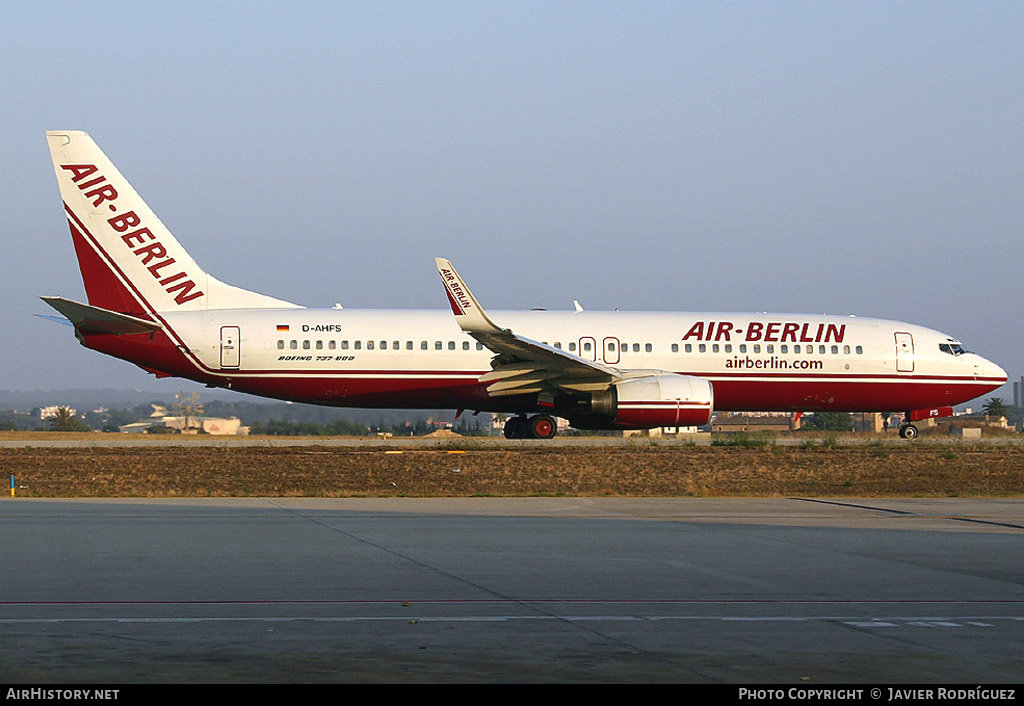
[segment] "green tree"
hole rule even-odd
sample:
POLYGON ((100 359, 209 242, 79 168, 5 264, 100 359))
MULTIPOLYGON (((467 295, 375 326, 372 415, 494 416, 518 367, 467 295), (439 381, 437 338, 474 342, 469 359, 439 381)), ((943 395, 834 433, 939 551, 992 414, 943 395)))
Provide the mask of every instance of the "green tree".
POLYGON ((803 429, 823 431, 850 431, 852 427, 852 418, 850 413, 846 412, 816 412, 812 415, 803 417, 801 427, 803 429))
POLYGON ((1007 416, 1009 413, 1009 407, 1005 401, 1005 400, 999 397, 993 397, 988 399, 990 400, 982 407, 983 412, 988 416, 997 418, 1007 416))
POLYGON ((58 407, 51 415, 46 418, 50 426, 51 430, 65 432, 90 431, 90 428, 80 419, 77 416, 73 410, 67 407, 58 407))
POLYGON ((204 413, 204 405, 199 401, 200 397, 197 391, 188 392, 182 391, 175 394, 175 401, 171 407, 176 417, 183 418, 184 422, 183 429, 193 428, 192 419, 204 413))

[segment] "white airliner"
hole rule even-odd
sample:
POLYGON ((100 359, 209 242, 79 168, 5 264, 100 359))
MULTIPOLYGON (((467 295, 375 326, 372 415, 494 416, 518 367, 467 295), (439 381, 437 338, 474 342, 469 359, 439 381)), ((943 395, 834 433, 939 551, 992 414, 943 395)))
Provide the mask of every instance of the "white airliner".
POLYGON ((73 323, 78 340, 87 347, 134 363, 159 377, 179 376, 217 387, 286 400, 347 407, 450 409, 513 413, 504 430, 509 438, 550 438, 556 431, 555 415, 582 429, 634 429, 706 424, 714 411, 905 411, 901 437, 916 437, 915 420, 952 415, 952 407, 1004 385, 1007 373, 943 333, 903 322, 853 317, 777 314, 588 312, 577 304, 574 311, 485 312, 447 259, 435 260, 452 311, 311 309, 225 284, 202 270, 85 132, 52 130, 47 137, 89 304, 49 296, 42 299, 73 323))

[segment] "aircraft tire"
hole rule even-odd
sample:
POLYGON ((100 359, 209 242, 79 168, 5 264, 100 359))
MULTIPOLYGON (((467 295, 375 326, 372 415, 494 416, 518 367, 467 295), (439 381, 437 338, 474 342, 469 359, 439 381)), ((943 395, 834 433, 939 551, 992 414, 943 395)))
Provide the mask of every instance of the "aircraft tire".
POLYGON ((529 430, 531 438, 542 439, 551 439, 557 434, 557 423, 551 416, 542 414, 533 416, 529 420, 529 430))
POLYGON ((530 437, 530 426, 528 421, 525 417, 517 416, 507 420, 504 427, 504 436, 508 439, 522 439, 530 437))
POLYGON ((899 436, 904 439, 913 440, 918 437, 918 430, 916 426, 908 423, 904 423, 899 426, 899 436))

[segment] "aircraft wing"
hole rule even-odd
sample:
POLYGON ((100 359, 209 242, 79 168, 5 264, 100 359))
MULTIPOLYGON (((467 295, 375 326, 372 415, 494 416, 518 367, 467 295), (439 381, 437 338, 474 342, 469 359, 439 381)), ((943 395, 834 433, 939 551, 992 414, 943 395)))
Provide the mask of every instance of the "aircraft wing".
POLYGON ((481 376, 480 381, 490 383, 487 390, 492 397, 549 392, 559 389, 578 392, 605 390, 611 383, 625 378, 621 371, 594 361, 587 360, 552 346, 520 336, 495 324, 486 313, 448 260, 436 257, 436 264, 457 322, 463 330, 496 354, 492 361, 492 371, 481 376))

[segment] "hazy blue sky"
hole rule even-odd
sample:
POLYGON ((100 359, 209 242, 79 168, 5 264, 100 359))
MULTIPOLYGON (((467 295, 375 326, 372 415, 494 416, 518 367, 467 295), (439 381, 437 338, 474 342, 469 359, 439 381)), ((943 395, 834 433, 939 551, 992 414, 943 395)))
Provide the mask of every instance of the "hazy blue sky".
POLYGON ((588 308, 849 313, 906 320, 941 329, 1020 376, 1024 282, 1024 2, 470 2, 5 3, 0 39, 3 288, 0 390, 75 387, 182 388, 79 346, 68 329, 32 316, 50 312, 38 294, 85 298, 44 137, 45 129, 86 129, 200 263, 223 281, 311 306, 443 308, 446 302, 431 258, 450 257, 487 308, 569 308, 576 297, 588 308))

